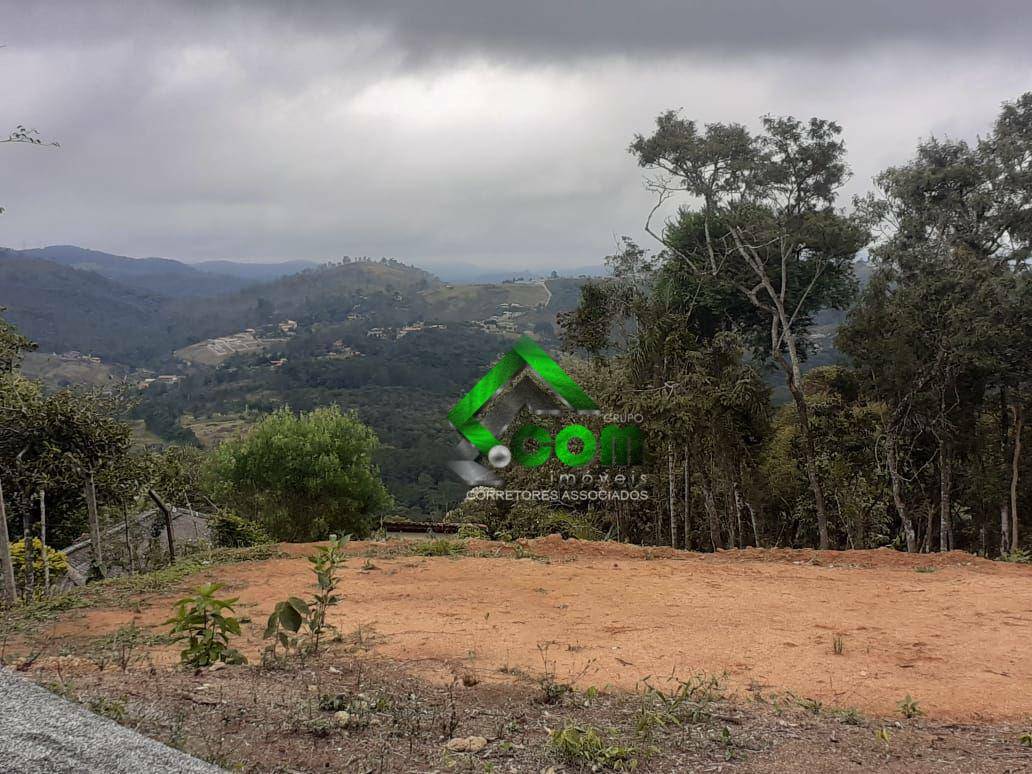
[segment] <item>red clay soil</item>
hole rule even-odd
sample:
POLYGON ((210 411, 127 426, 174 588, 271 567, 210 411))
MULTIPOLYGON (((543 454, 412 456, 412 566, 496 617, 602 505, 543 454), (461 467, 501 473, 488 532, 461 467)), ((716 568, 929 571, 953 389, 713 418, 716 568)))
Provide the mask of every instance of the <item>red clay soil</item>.
MULTIPOLYGON (((473 540, 469 550, 502 557, 374 557, 366 570, 361 558, 350 559, 344 571, 344 600, 330 618, 345 634, 360 629, 377 634, 376 657, 393 659, 426 676, 447 680, 470 670, 481 680, 507 680, 517 673, 535 675, 554 668, 556 680, 632 690, 644 677, 724 672, 737 690, 787 691, 837 707, 884 715, 898 714, 897 703, 909 693, 930 717, 969 721, 1032 719, 1032 567, 995 563, 958 552, 913 557, 892 550, 832 552, 751 549, 706 555, 605 543, 588 543, 551 537, 523 543, 539 559, 511 557, 512 546, 473 540), (843 654, 834 654, 835 636, 841 637, 843 654)), ((187 586, 214 579, 226 585, 225 594, 241 597, 237 612, 251 617, 242 649, 253 658, 261 651, 263 622, 277 599, 311 593, 310 546, 287 545, 289 557, 213 568, 189 579, 187 586)), ((59 639, 101 635, 135 619, 143 626, 157 626, 168 614, 177 591, 141 600, 139 611, 94 609, 67 615, 52 632, 59 639)), ((383 544, 355 543, 352 552, 383 548, 383 544)), ((173 660, 174 652, 168 648, 159 658, 173 660)))

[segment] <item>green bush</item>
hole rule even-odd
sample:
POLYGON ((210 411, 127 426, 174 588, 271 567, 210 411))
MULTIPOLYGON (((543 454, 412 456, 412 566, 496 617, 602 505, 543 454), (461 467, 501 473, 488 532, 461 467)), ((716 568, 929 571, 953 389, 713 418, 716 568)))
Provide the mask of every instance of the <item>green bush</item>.
MULTIPOLYGON (((68 570, 68 562, 64 553, 48 546, 46 547, 51 583, 60 578, 68 570)), ((27 579, 24 539, 11 543, 10 552, 18 582, 24 585, 27 579)), ((32 538, 33 552, 33 563, 34 573, 37 580, 37 585, 41 585, 44 573, 43 544, 39 538, 32 538)))
POLYGON ((542 503, 532 502, 520 502, 506 508, 498 501, 486 499, 467 499, 447 514, 447 521, 459 523, 478 523, 486 525, 491 535, 500 539, 534 538, 557 533, 566 538, 593 540, 601 539, 602 534, 592 521, 590 515, 570 512, 554 508, 542 503))
POLYGON ((208 521, 212 544, 217 547, 228 548, 239 548, 256 546, 273 542, 271 537, 265 529, 258 523, 250 520, 231 512, 222 511, 215 514, 208 521))
POLYGON ((379 447, 378 437, 351 412, 345 413, 335 405, 295 415, 288 407, 277 410, 257 423, 245 437, 223 442, 212 456, 211 470, 215 480, 215 495, 229 507, 254 512, 272 536, 278 540, 305 542, 324 538, 331 533, 348 533, 363 537, 370 531, 372 517, 392 504, 373 459, 379 447))

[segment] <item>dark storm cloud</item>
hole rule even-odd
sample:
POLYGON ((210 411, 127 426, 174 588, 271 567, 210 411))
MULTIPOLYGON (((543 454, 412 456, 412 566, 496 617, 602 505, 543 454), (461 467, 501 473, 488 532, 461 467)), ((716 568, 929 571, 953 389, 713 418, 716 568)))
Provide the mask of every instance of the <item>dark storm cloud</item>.
POLYGON ((215 20, 222 18, 247 26, 262 18, 284 29, 326 36, 365 28, 390 33, 407 53, 420 57, 446 58, 467 52, 547 59, 618 54, 650 57, 686 51, 721 51, 745 56, 775 52, 820 52, 832 55, 890 42, 912 42, 964 49, 990 42, 1007 45, 1026 44, 1032 28, 1032 5, 1026 0, 719 0, 446 0, 249 0, 243 3, 220 0, 142 0, 135 2, 43 2, 13 6, 4 25, 10 37, 40 43, 120 36, 129 29, 142 40, 191 34, 204 38, 215 20))
POLYGON ((327 258, 348 254, 522 266, 582 265, 610 251, 614 234, 638 234, 650 203, 626 144, 663 109, 681 107, 695 119, 752 122, 765 112, 826 116, 842 122, 855 174, 850 193, 861 191, 880 167, 906 159, 918 138, 934 132, 968 137, 986 129, 1001 103, 1032 87, 1031 4, 1003 0, 975 3, 947 0, 840 2, 509 1, 205 2, 45 2, 14 4, 0 1, 0 131, 25 123, 62 142, 60 150, 0 145, 0 245, 16 247, 65 242, 134 255, 162 254, 182 258, 327 258))

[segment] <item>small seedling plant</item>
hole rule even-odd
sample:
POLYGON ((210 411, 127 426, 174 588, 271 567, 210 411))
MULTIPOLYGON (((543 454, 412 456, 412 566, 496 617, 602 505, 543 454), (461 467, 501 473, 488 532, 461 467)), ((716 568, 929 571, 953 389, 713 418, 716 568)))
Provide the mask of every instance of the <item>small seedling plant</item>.
POLYGON ((246 663, 246 659, 240 652, 229 645, 230 636, 237 636, 241 633, 239 620, 229 614, 238 598, 218 599, 215 595, 223 586, 213 583, 204 585, 194 590, 194 595, 180 600, 176 604, 176 614, 166 621, 164 625, 172 625, 171 634, 174 641, 184 641, 188 644, 180 653, 181 664, 193 667, 205 667, 220 661, 230 664, 246 663))
POLYGON ((333 537, 327 546, 320 547, 315 555, 308 558, 316 578, 316 593, 310 603, 296 596, 278 602, 268 619, 264 635, 265 639, 273 639, 271 650, 274 656, 278 644, 288 654, 292 649, 296 652, 317 653, 321 642, 328 630, 334 629, 325 619, 329 608, 339 603, 341 597, 336 593, 340 582, 338 574, 346 559, 345 548, 351 536, 333 537))

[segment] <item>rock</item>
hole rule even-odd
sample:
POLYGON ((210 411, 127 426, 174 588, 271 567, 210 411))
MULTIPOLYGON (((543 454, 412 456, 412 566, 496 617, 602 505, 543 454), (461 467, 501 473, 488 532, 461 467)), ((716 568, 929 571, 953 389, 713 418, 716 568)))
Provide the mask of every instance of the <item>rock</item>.
POLYGON ((216 672, 226 668, 227 664, 222 661, 217 661, 209 666, 207 669, 208 672, 216 672))
POLYGON ((483 750, 487 745, 487 738, 480 736, 472 736, 468 737, 457 737, 450 740, 445 746, 448 751, 453 752, 469 752, 474 753, 483 750))
POLYGON ((330 674, 341 674, 341 670, 337 669, 336 667, 330 666, 328 670, 330 674))
POLYGON ((347 726, 350 721, 351 717, 350 713, 346 711, 339 711, 334 714, 334 718, 337 725, 343 727, 347 726))

